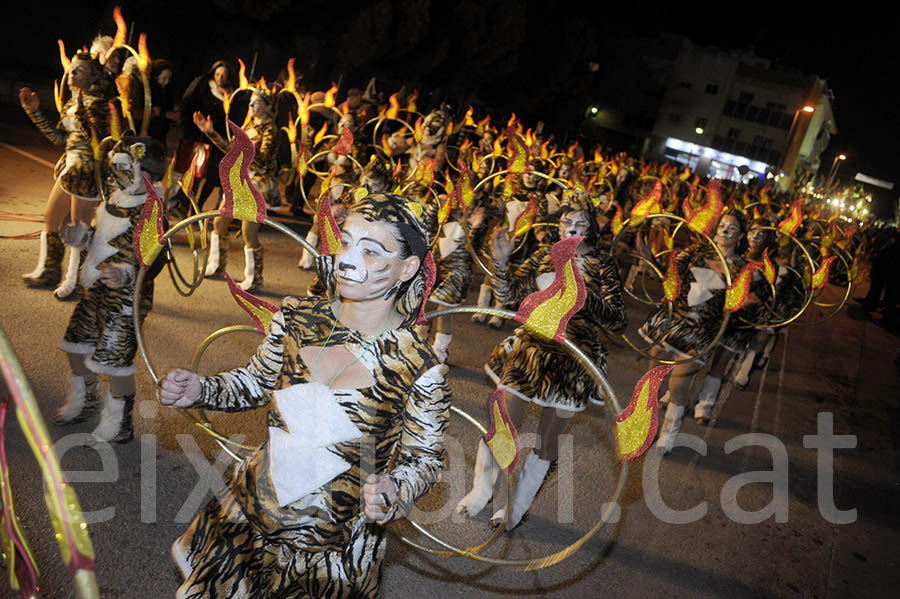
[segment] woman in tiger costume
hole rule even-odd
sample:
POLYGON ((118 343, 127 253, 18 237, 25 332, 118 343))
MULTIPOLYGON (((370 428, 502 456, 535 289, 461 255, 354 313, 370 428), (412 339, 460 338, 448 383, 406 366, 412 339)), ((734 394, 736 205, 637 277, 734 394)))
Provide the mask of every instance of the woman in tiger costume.
MULTIPOLYGON (((536 339, 521 327, 494 349, 484 371, 503 390, 511 422, 519 424, 528 402, 542 406, 540 426, 541 446, 525 457, 506 527, 511 530, 521 522, 543 482, 554 470, 558 452, 558 436, 563 433, 574 413, 585 410, 589 403, 602 403, 603 397, 592 377, 557 344, 536 339)), ((576 260, 583 277, 587 293, 584 307, 573 316, 567 326, 567 337, 578 346, 605 372, 607 351, 600 339, 600 331, 621 332, 626 326, 625 302, 618 268, 613 258, 594 244, 598 233, 593 204, 585 195, 567 194, 559 211, 559 237, 563 239, 582 235, 586 238, 579 244, 576 260)), ((509 267, 509 258, 515 243, 502 228, 493 239, 495 291, 500 301, 507 305, 517 305, 532 292, 548 287, 555 278, 551 255, 551 243, 544 244, 514 271, 509 267)), ((457 505, 457 511, 474 517, 491 498, 499 467, 482 439, 478 445, 473 488, 457 505)), ((492 525, 501 522, 505 514, 505 507, 493 515, 492 525)))
POLYGON ((125 136, 109 152, 105 169, 109 186, 106 199, 97 211, 96 225, 90 237, 80 278, 85 291, 73 312, 60 348, 67 353, 72 370, 69 394, 65 405, 57 412, 54 422, 61 425, 83 421, 100 407, 98 374, 108 376, 110 380, 100 421, 92 434, 103 441, 129 442, 133 437, 131 416, 135 393, 134 358, 137 348, 132 311, 138 310, 142 322, 152 308, 153 278, 162 266, 161 257, 146 276, 139 307, 133 301, 138 262, 133 247, 134 228, 140 218, 148 195, 142 173, 146 173, 152 182, 160 180, 165 170, 165 148, 154 138, 125 136))
POLYGON ((22 88, 19 93, 20 104, 34 124, 53 144, 65 147, 65 151, 57 163, 54 172, 55 181, 49 195, 44 213, 44 227, 41 233, 38 265, 32 272, 22 275, 28 287, 55 288, 54 294, 62 300, 74 290, 80 261, 80 251, 71 250, 66 275, 67 284, 59 285, 62 278, 62 261, 66 248, 59 234, 61 226, 67 215, 71 215, 73 222, 81 222, 84 230, 91 224, 93 207, 99 195, 91 140, 93 136, 99 142, 109 134, 109 107, 103 93, 103 67, 95 56, 86 52, 78 52, 74 57, 68 70, 67 82, 72 96, 61 109, 59 122, 54 126, 40 109, 39 98, 30 88, 22 88))
POLYGON ((435 483, 441 470, 450 396, 444 378, 447 367, 439 364, 426 343, 412 329, 421 308, 430 274, 426 229, 400 196, 373 193, 352 205, 342 231, 342 248, 337 255, 318 258, 319 273, 326 285, 326 297, 287 297, 273 319, 269 333, 246 367, 204 378, 185 370, 171 370, 161 383, 160 400, 167 405, 233 411, 268 406, 269 441, 238 464, 229 477, 227 496, 212 499, 173 546, 173 557, 186 579, 176 596, 187 598, 325 597, 330 598, 373 597, 379 593, 385 545, 383 524, 408 515, 415 501, 435 483))
MULTIPOLYGON (((278 130, 275 124, 275 95, 262 83, 253 90, 249 106, 251 118, 246 131, 255 148, 255 155, 250 167, 252 181, 269 207, 280 206, 280 193, 277 177, 278 130)), ((243 220, 241 226, 244 243, 244 254, 245 262, 244 277, 238 286, 249 292, 257 292, 263 286, 263 249, 259 239, 260 223, 243 220)), ((213 231, 210 237, 209 261, 204 274, 209 277, 222 275, 225 271, 229 246, 228 232, 232 219, 218 215, 213 221, 213 231)), ((195 111, 193 118, 195 124, 224 155, 231 149, 232 143, 224 138, 215 130, 212 117, 195 111)))
MULTIPOLYGON (((673 359, 689 360, 675 366, 669 377, 669 389, 661 401, 668 400, 657 446, 664 453, 671 452, 685 411, 689 403, 688 394, 694 377, 707 358, 697 356, 697 352, 708 346, 715 339, 724 317, 725 285, 723 266, 712 246, 703 239, 677 255, 676 263, 681 285, 681 293, 672 306, 671 317, 667 306, 661 307, 649 317, 639 330, 639 334, 652 345, 650 352, 654 357, 666 354, 672 355, 673 359)), ((746 232, 746 226, 742 215, 736 211, 730 211, 720 216, 714 240, 725 258, 733 281, 745 264, 743 256, 746 232)))

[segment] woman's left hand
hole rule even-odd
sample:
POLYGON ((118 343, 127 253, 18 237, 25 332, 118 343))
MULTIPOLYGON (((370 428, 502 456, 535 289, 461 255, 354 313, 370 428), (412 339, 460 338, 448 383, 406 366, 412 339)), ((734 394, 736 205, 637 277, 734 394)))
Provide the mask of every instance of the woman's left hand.
POLYGON ((365 502, 365 515, 376 522, 381 522, 385 519, 390 508, 397 501, 397 489, 395 483, 389 478, 382 475, 370 474, 367 478, 363 490, 365 502))

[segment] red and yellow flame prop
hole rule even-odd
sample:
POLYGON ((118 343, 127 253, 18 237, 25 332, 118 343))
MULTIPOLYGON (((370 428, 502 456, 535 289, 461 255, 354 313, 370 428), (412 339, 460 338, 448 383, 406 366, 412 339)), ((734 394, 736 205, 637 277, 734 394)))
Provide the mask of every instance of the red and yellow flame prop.
POLYGON ((393 93, 389 98, 389 107, 385 113, 385 118, 390 119, 397 119, 399 113, 400 107, 398 99, 398 93, 393 93))
POLYGON ((645 453, 652 444, 656 434, 659 418, 658 393, 662 382, 675 365, 661 365, 647 372, 635 385, 629 404, 620 414, 616 415, 616 437, 618 442, 619 456, 622 461, 633 461, 645 453))
POLYGON ((760 203, 765 206, 769 206, 771 203, 770 186, 771 185, 767 183, 762 189, 760 193, 760 203))
POLYGON ((672 303, 679 297, 681 291, 681 282, 677 266, 678 249, 671 252, 666 272, 662 282, 665 302, 672 303))
POLYGON ((457 190, 458 196, 458 202, 464 211, 468 211, 471 207, 474 201, 474 194, 473 175, 471 171, 467 166, 462 158, 458 159, 459 175, 457 190))
POLYGON ((298 108, 301 127, 304 128, 308 127, 310 117, 309 110, 310 100, 311 96, 308 91, 298 102, 298 108))
POLYGON ((113 17, 117 28, 113 43, 113 47, 118 48, 124 46, 127 40, 127 26, 120 7, 116 6, 113 12, 113 17))
POLYGON ((488 402, 488 412, 490 416, 490 425, 483 438, 498 464, 508 476, 513 472, 517 464, 521 451, 521 447, 517 431, 507 411, 505 396, 505 390, 498 388, 491 395, 488 402))
POLYGON ((328 130, 328 124, 326 121, 319 130, 314 136, 313 147, 318 146, 322 141, 326 135, 328 130))
POLYGON ((514 319, 525 326, 526 330, 540 338, 548 341, 552 340, 562 344, 566 338, 566 326, 570 318, 583 307, 586 297, 586 292, 583 279, 575 259, 576 251, 584 237, 576 236, 558 242, 551 248, 551 258, 556 275, 554 281, 546 288, 531 294, 522 301, 514 319))
POLYGON ((253 183, 250 177, 249 169, 255 155, 255 148, 248 135, 229 119, 228 124, 234 136, 232 146, 228 152, 221 160, 219 166, 219 175, 224 199, 221 216, 262 224, 266 218, 266 203, 261 193, 253 183))
POLYGON ((319 255, 336 255, 341 247, 341 232, 334 218, 331 206, 330 194, 326 193, 320 200, 318 210, 317 219, 319 230, 319 255))
POLYGON ((484 133, 490 129, 490 115, 487 115, 485 118, 478 122, 476 129, 476 134, 481 137, 484 133))
POLYGON ((464 126, 469 126, 474 127, 477 126, 475 122, 473 118, 474 109, 470 104, 466 113, 465 113, 463 122, 464 126))
POLYGON ((309 149, 302 143, 297 145, 297 156, 296 169, 301 179, 306 175, 309 169, 308 163, 311 156, 309 149))
POLYGON ((848 270, 848 280, 854 283, 861 278, 864 273, 862 268, 860 268, 860 256, 858 252, 854 256, 851 262, 850 268, 848 270))
POLYGON ((296 74, 294 65, 295 63, 295 58, 293 57, 288 60, 287 66, 287 70, 288 76, 284 86, 284 89, 292 93, 293 94, 297 94, 296 83, 296 74))
POLYGON ((686 223, 691 230, 706 236, 712 235, 724 210, 724 204, 721 194, 720 180, 714 180, 706 187, 706 203, 698 209, 694 210, 691 205, 690 198, 686 199, 683 205, 683 209, 685 213, 686 223))
POLYGON ((333 108, 335 105, 335 96, 338 90, 338 86, 333 82, 331 88, 326 92, 324 97, 323 106, 327 108, 333 108))
POLYGON ((745 265, 731 285, 726 289, 725 298, 725 308, 726 312, 735 312, 744 306, 749 296, 752 280, 753 273, 762 266, 760 262, 752 262, 745 265))
POLYGON ((804 200, 801 198, 791 204, 789 215, 778 224, 777 228, 779 233, 788 236, 793 236, 802 223, 802 207, 804 200))
POLYGON ((63 68, 64 72, 67 72, 70 66, 71 62, 66 53, 65 45, 62 39, 58 39, 57 42, 58 42, 60 61, 63 68))
POLYGON ((414 174, 414 180, 425 187, 432 185, 434 181, 434 166, 436 162, 436 158, 434 158, 429 161, 424 163, 422 162, 418 162, 414 174))
POLYGON ((265 301, 242 289, 235 283, 231 276, 226 273, 225 275, 230 292, 232 296, 241 308, 249 314, 253 320, 257 330, 262 334, 268 334, 272 320, 280 309, 275 305, 265 301))
POLYGON ((813 275, 811 282, 812 289, 818 289, 822 287, 827 283, 832 262, 838 257, 834 256, 829 256, 823 260, 819 267, 813 275))
POLYGON ((764 277, 771 286, 775 283, 777 276, 777 271, 768 253, 768 248, 765 248, 762 257, 761 265, 760 269, 764 277))
POLYGON ((685 170, 677 176, 680 181, 687 182, 691 176, 691 171, 689 167, 685 165, 685 170))
POLYGON ((525 209, 516 219, 513 230, 515 238, 519 238, 529 232, 539 211, 537 199, 534 194, 530 194, 528 203, 525 209))
POLYGON ((150 56, 148 50, 146 33, 142 33, 139 35, 138 46, 138 57, 137 61, 139 69, 141 73, 146 73, 150 64, 150 56))
POLYGON ((575 158, 576 152, 579 147, 579 141, 578 143, 577 141, 572 144, 569 147, 566 152, 567 156, 570 158, 575 158))
POLYGON ((147 191, 147 199, 142 210, 140 218, 135 226, 133 234, 133 249, 142 270, 148 269, 163 248, 162 240, 165 232, 163 224, 164 205, 147 176, 142 173, 147 191))
POLYGON ((452 209, 453 195, 448 189, 448 191, 444 200, 439 208, 437 216, 437 221, 439 226, 445 224, 448 220, 452 209))
POLYGON ((528 159, 528 150, 517 133, 511 127, 507 132, 509 155, 507 164, 507 168, 511 173, 521 174, 525 172, 528 159))
POLYGON ((424 135, 424 119, 420 116, 416 121, 414 125, 413 137, 414 141, 418 144, 423 139, 424 135))
POLYGON ((416 101, 419 96, 419 93, 417 89, 414 89, 407 103, 406 111, 413 113, 417 111, 417 106, 416 101))
POLYGON ((114 140, 118 141, 121 137, 122 132, 121 127, 121 122, 118 111, 113 101, 108 101, 109 117, 109 121, 110 135, 114 140))
POLYGON ((622 207, 616 203, 615 206, 615 213, 612 219, 611 224, 611 229, 614 236, 618 235, 624 227, 624 216, 622 207))
POLYGON ((354 137, 352 132, 349 127, 344 127, 340 137, 334 147, 334 152, 339 155, 345 156, 349 154, 353 147, 354 137))
POLYGON ((648 215, 662 213, 662 207, 660 203, 662 195, 662 182, 657 179, 652 189, 643 199, 636 203, 631 212, 630 217, 630 224, 633 226, 641 225, 648 215))
POLYGON ((387 134, 383 134, 381 138, 381 150, 386 156, 391 157, 393 153, 393 150, 388 142, 389 138, 387 134))

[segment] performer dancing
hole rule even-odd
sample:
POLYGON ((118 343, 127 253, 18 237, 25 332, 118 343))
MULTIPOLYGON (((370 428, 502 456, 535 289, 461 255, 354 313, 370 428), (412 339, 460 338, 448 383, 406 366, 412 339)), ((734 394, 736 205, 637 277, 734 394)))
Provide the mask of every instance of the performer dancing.
MULTIPOLYGON (((65 248, 59 234, 62 223, 69 213, 76 224, 80 222, 85 231, 92 218, 93 203, 98 200, 94 155, 91 144, 92 134, 99 141, 108 135, 108 105, 98 85, 102 77, 103 68, 94 56, 85 52, 79 52, 74 57, 69 68, 67 82, 72 94, 61 110, 59 121, 54 127, 41 110, 38 96, 29 88, 21 88, 19 95, 21 105, 37 128, 54 144, 65 147, 65 152, 57 163, 54 172, 55 182, 50 192, 44 212, 44 227, 41 235, 39 259, 36 269, 22 276, 27 286, 39 288, 56 288, 54 292, 60 300, 70 294, 57 287, 62 279, 62 264, 65 248)), ((66 277, 76 278, 81 257, 79 251, 71 251, 66 277)))
MULTIPOLYGON (((555 343, 542 341, 532 336, 521 327, 494 349, 484 370, 504 393, 508 412, 513 423, 519 424, 529 401, 542 407, 539 432, 541 437, 540 447, 527 455, 517 484, 507 527, 511 530, 521 522, 545 479, 554 471, 558 453, 558 436, 563 433, 574 414, 585 409, 589 403, 602 403, 604 399, 591 376, 555 343)), ((586 196, 567 195, 559 211, 559 236, 563 239, 581 235, 585 236, 577 251, 576 260, 583 276, 587 292, 585 305, 568 323, 567 336, 593 360, 605 374, 607 350, 600 339, 600 328, 619 333, 626 327, 625 303, 617 265, 613 259, 594 245, 597 233, 593 204, 586 196)), ((497 278, 495 292, 504 304, 517 304, 533 291, 546 288, 554 279, 550 244, 544 244, 515 271, 510 270, 508 261, 515 242, 507 237, 505 229, 500 229, 494 236, 494 273, 497 278)), ((457 504, 457 511, 473 516, 480 512, 491 498, 499 467, 484 440, 479 440, 472 490, 457 504)), ((494 514, 492 524, 497 525, 505 516, 505 507, 494 514)))
MULTIPOLYGON (((254 184, 260 191, 269 206, 280 205, 280 191, 278 185, 276 164, 278 141, 277 129, 274 119, 274 95, 263 85, 258 85, 252 93, 249 108, 252 119, 246 133, 255 146, 255 155, 250 167, 254 184)), ((242 289, 252 292, 258 291, 263 286, 263 249, 259 239, 260 223, 243 221, 241 227, 244 240, 244 256, 245 260, 244 279, 238 284, 242 289)), ((218 215, 213 222, 213 231, 210 237, 209 261, 205 273, 209 277, 222 275, 225 271, 229 246, 228 232, 232 219, 218 215)), ((215 130, 211 117, 195 111, 193 119, 195 124, 223 154, 228 152, 232 145, 215 130)))
POLYGON ((317 260, 328 297, 286 298, 249 366, 206 378, 184 370, 171 370, 161 384, 161 402, 174 406, 237 411, 269 405, 269 442, 241 461, 229 477, 228 494, 212 499, 173 546, 173 556, 186 578, 177 595, 184 598, 215 597, 326 597, 330 598, 377 597, 385 548, 384 524, 408 514, 416 500, 436 482, 441 469, 450 398, 444 378, 447 367, 438 364, 428 346, 412 329, 425 297, 427 237, 424 227, 398 196, 372 194, 353 205, 343 227, 341 251, 317 260), (359 513, 364 498, 366 518, 359 513))

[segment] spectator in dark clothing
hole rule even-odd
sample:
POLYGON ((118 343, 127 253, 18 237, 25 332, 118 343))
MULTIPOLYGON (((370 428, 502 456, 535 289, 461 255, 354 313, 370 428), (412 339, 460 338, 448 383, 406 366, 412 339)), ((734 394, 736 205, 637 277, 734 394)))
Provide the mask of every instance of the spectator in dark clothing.
POLYGON ((166 140, 170 126, 169 119, 174 107, 170 84, 174 71, 172 64, 167 59, 154 59, 150 65, 150 83, 152 102, 152 110, 149 124, 148 135, 161 142, 167 148, 166 140))

